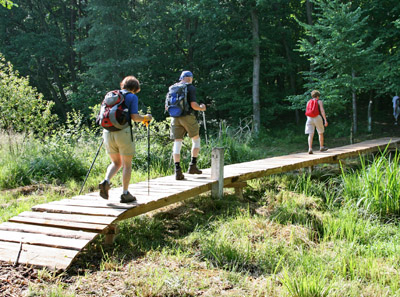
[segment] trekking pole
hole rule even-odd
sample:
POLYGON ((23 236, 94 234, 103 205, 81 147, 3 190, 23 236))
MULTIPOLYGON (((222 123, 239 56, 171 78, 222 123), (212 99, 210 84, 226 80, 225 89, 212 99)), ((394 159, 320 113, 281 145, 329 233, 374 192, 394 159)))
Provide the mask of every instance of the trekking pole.
POLYGON ((148 193, 148 197, 150 193, 150 134, 149 121, 143 121, 143 124, 146 125, 147 129, 147 175, 148 193))
POLYGON ((205 113, 206 112, 202 111, 203 118, 203 122, 205 131, 205 135, 206 145, 208 145, 207 129, 206 124, 205 113))
POLYGON ((100 145, 98 149, 94 159, 90 167, 89 171, 88 171, 83 184, 80 190, 79 195, 80 195, 84 187, 91 170, 99 153, 104 141, 103 137, 100 145))

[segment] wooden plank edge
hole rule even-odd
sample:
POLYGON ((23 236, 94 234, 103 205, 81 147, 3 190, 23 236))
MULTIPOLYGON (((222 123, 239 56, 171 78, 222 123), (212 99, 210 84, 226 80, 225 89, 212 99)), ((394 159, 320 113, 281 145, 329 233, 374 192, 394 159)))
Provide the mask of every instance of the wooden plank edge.
POLYGON ((29 265, 39 268, 45 267, 53 271, 59 271, 67 269, 80 252, 75 250, 52 248, 32 245, 25 243, 23 244, 0 241, 0 260, 4 262, 15 264, 15 263, 29 265))
POLYGON ((192 189, 187 191, 172 195, 168 197, 157 200, 150 201, 149 203, 138 205, 138 207, 128 210, 119 216, 117 220, 119 221, 140 215, 153 210, 184 200, 206 192, 210 191, 212 184, 216 182, 215 180, 214 182, 192 189))
POLYGON ((40 225, 25 224, 16 222, 5 222, 0 225, 0 230, 7 231, 24 232, 22 233, 40 234, 50 236, 65 238, 73 239, 92 240, 96 233, 87 232, 79 230, 71 230, 63 228, 56 227, 52 227, 40 225))
POLYGON ((41 219, 26 217, 21 217, 17 216, 10 219, 9 218, 9 222, 12 222, 24 224, 28 224, 40 226, 57 227, 70 230, 81 230, 87 232, 101 233, 109 225, 103 224, 90 224, 62 221, 53 220, 41 219))

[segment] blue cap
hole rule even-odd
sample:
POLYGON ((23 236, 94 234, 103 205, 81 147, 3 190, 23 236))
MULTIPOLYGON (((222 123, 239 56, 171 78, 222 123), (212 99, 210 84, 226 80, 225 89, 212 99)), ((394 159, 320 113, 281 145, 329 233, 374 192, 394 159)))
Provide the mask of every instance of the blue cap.
POLYGON ((192 72, 188 71, 183 71, 181 74, 180 78, 179 79, 181 80, 185 77, 193 77, 193 76, 192 72))

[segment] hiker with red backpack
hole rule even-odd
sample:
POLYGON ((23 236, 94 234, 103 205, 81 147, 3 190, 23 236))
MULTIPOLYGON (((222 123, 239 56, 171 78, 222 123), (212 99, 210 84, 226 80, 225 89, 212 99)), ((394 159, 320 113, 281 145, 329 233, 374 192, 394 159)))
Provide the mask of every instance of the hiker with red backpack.
POLYGON ((315 129, 317 130, 319 136, 320 150, 322 152, 329 149, 324 145, 324 126, 327 127, 328 125, 324 108, 323 103, 319 98, 320 96, 320 92, 314 89, 311 93, 312 98, 308 102, 306 108, 306 112, 307 120, 305 128, 305 134, 308 134, 308 147, 309 145, 308 153, 313 154, 312 146, 315 129))
POLYGON ((120 84, 121 90, 117 90, 109 92, 104 99, 101 106, 101 110, 96 120, 96 122, 104 128, 103 137, 106 150, 111 160, 111 164, 108 166, 104 180, 99 184, 100 196, 105 199, 110 198, 108 193, 111 186, 110 179, 123 167, 122 176, 123 192, 120 197, 120 203, 127 203, 136 201, 136 197, 129 193, 128 188, 131 179, 132 163, 133 156, 135 152, 135 142, 133 137, 131 120, 138 122, 150 122, 153 117, 149 114, 142 116, 138 113, 138 98, 136 94, 140 91, 140 82, 133 76, 126 76, 120 84))
POLYGON ((196 88, 192 85, 193 77, 192 71, 183 71, 179 79, 179 82, 169 87, 169 91, 166 96, 165 107, 169 114, 172 118, 171 123, 171 137, 174 141, 173 150, 173 157, 175 165, 175 180, 183 180, 184 178, 180 164, 180 153, 184 136, 187 133, 192 140, 191 159, 187 173, 190 174, 202 174, 202 171, 197 168, 197 159, 200 149, 199 125, 195 117, 194 111, 205 111, 206 107, 205 104, 198 104, 196 100, 196 88))

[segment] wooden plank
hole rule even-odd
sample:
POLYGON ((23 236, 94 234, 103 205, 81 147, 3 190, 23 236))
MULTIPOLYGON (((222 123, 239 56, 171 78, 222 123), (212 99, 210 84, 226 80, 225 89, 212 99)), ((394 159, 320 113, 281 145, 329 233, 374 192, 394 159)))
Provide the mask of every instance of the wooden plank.
POLYGON ((5 222, 0 225, 0 230, 7 231, 23 232, 35 234, 41 234, 51 236, 67 238, 76 239, 92 240, 98 234, 86 232, 71 230, 60 228, 41 226, 34 225, 24 224, 9 222, 5 222))
MULTIPOLYGON (((177 181, 176 180, 172 181, 164 180, 153 181, 149 184, 152 186, 172 187, 194 187, 204 185, 208 183, 211 179, 212 178, 205 177, 202 179, 192 180, 191 178, 190 180, 185 178, 185 179, 177 181)), ((143 186, 147 186, 147 184, 143 186)))
POLYGON ((64 222, 73 222, 89 224, 110 224, 115 221, 115 217, 97 216, 89 215, 67 214, 56 213, 40 212, 35 212, 27 211, 19 214, 18 217, 26 217, 42 219, 59 221, 64 222))
POLYGON ((50 204, 61 205, 74 206, 95 207, 99 208, 128 209, 129 209, 136 206, 135 205, 119 203, 110 202, 110 201, 102 199, 102 201, 96 200, 92 200, 70 199, 62 199, 64 200, 55 201, 48 203, 50 204))
MULTIPOLYGON (((165 194, 169 192, 173 193, 188 189, 192 188, 190 186, 174 187, 169 187, 162 188, 159 186, 154 186, 152 189, 151 187, 149 192, 155 194, 160 195, 165 194)), ((146 193, 147 195, 148 191, 147 187, 142 187, 136 186, 134 187, 130 187, 129 190, 131 193, 133 195, 138 192, 146 193)))
POLYGON ((72 239, 60 237, 29 233, 10 231, 4 231, 0 230, 0 241, 12 242, 21 243, 19 242, 35 245, 52 247, 65 249, 80 250, 84 248, 88 244, 90 240, 76 239, 72 239))
POLYGON ((47 212, 59 213, 70 214, 82 214, 86 215, 107 216, 116 217, 121 214, 125 211, 125 209, 121 209, 107 208, 103 209, 101 208, 87 207, 69 206, 49 204, 43 204, 32 207, 32 210, 36 211, 47 212))
POLYGON ((52 270, 65 270, 71 263, 80 251, 54 248, 46 247, 35 246, 23 243, 21 247, 19 243, 15 243, 0 241, 0 261, 15 263, 20 251, 19 259, 18 263, 33 265, 37 267, 46 267, 52 270))
POLYGON ((88 232, 102 233, 109 225, 77 223, 75 222, 61 221, 51 220, 17 216, 10 219, 9 222, 13 222, 17 223, 35 225, 49 227, 57 227, 72 230, 80 230, 88 232))
POLYGON ((120 221, 132 217, 163 207, 183 200, 200 194, 206 192, 210 190, 209 185, 202 185, 204 186, 197 187, 187 191, 164 198, 157 200, 150 201, 149 203, 139 205, 135 208, 128 210, 119 216, 118 219, 120 221))

